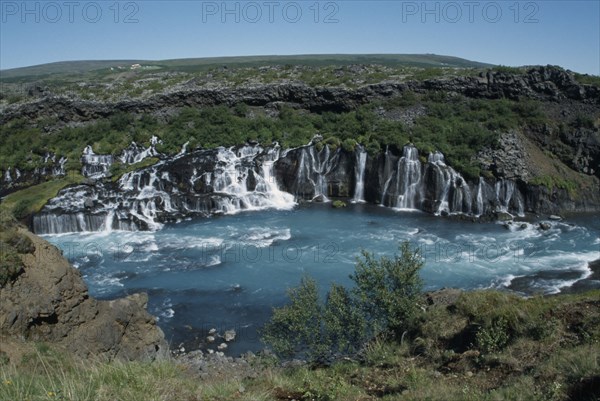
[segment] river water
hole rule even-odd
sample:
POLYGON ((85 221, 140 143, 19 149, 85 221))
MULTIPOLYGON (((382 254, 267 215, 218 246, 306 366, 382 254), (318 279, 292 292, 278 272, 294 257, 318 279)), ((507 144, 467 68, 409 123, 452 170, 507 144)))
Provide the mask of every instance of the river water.
MULTIPOLYGON (((153 232, 112 232, 47 235, 46 239, 60 247, 66 256, 82 273, 91 295, 105 300, 143 291, 149 294, 149 312, 158 317, 158 323, 174 346, 184 343, 187 349, 200 347, 210 328, 217 328, 220 332, 234 328, 238 335, 227 351, 232 355, 263 348, 257 332, 270 315, 272 307, 282 305, 286 299, 286 289, 298 284, 302 276, 308 274, 317 280, 324 295, 331 282, 351 286, 349 276, 362 249, 381 255, 393 256, 402 240, 421 250, 425 263, 422 273, 426 289, 456 287, 465 289, 488 288, 507 288, 515 278, 519 278, 521 292, 555 294, 592 274, 587 263, 600 257, 600 224, 593 218, 577 217, 561 222, 552 222, 549 230, 540 230, 537 223, 516 223, 509 227, 495 223, 477 223, 454 221, 418 212, 402 212, 383 207, 364 204, 351 204, 346 208, 334 209, 328 204, 302 204, 291 210, 264 210, 179 222, 153 232)), ((600 281, 591 284, 600 288, 600 281)))

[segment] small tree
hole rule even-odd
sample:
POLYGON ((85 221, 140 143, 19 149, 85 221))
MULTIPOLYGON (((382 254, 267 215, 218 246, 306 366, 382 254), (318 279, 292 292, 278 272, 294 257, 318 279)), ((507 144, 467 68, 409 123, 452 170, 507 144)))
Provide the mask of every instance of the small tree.
POLYGON ((356 300, 348 290, 344 287, 333 283, 328 294, 323 317, 324 323, 324 337, 329 347, 329 352, 333 354, 341 354, 345 355, 352 354, 358 351, 367 338, 367 331, 366 320, 360 306, 356 304, 356 300))
POLYGON ((280 308, 274 308, 272 317, 263 329, 262 333, 264 342, 271 345, 276 353, 284 357, 291 357, 297 354, 303 354, 310 360, 318 360, 328 347, 323 340, 321 329, 322 321, 322 308, 319 301, 318 288, 315 280, 305 276, 298 287, 288 290, 288 295, 291 303, 280 308))
POLYGON ((306 277, 301 280, 300 286, 289 290, 290 303, 280 308, 274 308, 272 317, 262 331, 263 341, 272 347, 275 352, 283 357, 302 356, 310 361, 325 360, 336 354, 349 355, 356 353, 367 340, 384 331, 389 331, 397 335, 406 329, 418 310, 418 300, 422 287, 419 271, 423 263, 418 251, 412 251, 408 243, 404 243, 400 248, 401 254, 393 259, 386 258, 376 259, 373 254, 363 252, 363 259, 357 261, 356 270, 351 277, 357 285, 351 291, 334 283, 328 292, 325 304, 321 305, 315 280, 306 277))
POLYGON ((382 331, 389 330, 395 335, 401 335, 407 328, 418 312, 418 299, 422 290, 422 280, 419 276, 419 272, 423 265, 423 261, 418 250, 411 250, 409 243, 405 241, 400 247, 400 254, 391 259, 384 256, 377 260, 373 254, 363 251, 363 259, 358 259, 355 271, 351 278, 356 284, 353 293, 362 307, 369 323, 375 334, 382 331))

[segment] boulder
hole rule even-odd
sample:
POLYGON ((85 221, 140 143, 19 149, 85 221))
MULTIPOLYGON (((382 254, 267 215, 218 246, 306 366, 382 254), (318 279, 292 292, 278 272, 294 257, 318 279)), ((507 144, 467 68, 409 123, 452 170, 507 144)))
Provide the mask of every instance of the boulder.
POLYGON ((168 354, 168 347, 162 331, 156 324, 156 319, 145 310, 148 299, 146 294, 134 294, 125 298, 108 301, 100 301, 90 297, 79 272, 64 259, 60 250, 46 241, 20 228, 19 232, 31 239, 35 246, 34 253, 22 255, 24 271, 16 280, 0 288, 0 335, 8 337, 12 336, 29 340, 55 343, 66 346, 76 354, 83 357, 100 356, 110 359, 135 360, 160 358, 168 354))
POLYGON ((511 221, 513 220, 513 216, 511 214, 503 212, 496 212, 495 215, 497 221, 511 221))
POLYGON ((224 334, 224 338, 226 342, 230 342, 236 339, 236 331, 232 329, 231 330, 227 330, 224 334))

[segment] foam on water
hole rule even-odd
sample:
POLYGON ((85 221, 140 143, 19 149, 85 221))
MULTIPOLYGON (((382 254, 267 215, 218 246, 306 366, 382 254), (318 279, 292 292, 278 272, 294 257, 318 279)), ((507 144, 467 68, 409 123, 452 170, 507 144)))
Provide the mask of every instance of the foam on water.
POLYGON ((422 272, 426 291, 442 287, 477 288, 512 288, 553 293, 590 276, 589 262, 599 258, 600 228, 587 227, 585 220, 576 225, 553 222, 549 231, 538 230, 537 224, 529 224, 523 229, 507 229, 501 225, 467 223, 436 219, 422 214, 404 213, 369 205, 349 205, 346 209, 333 212, 328 205, 313 204, 290 211, 267 211, 224 217, 186 221, 168 226, 157 232, 120 232, 47 236, 48 240, 58 245, 69 259, 77 265, 89 287, 91 296, 110 298, 141 291, 149 292, 149 310, 160 317, 159 324, 174 343, 185 341, 190 332, 181 328, 187 325, 197 328, 211 323, 229 328, 248 326, 248 333, 230 346, 233 354, 262 348, 256 332, 270 315, 272 307, 285 303, 287 288, 297 285, 301 277, 308 274, 316 278, 324 295, 330 282, 351 286, 349 276, 362 249, 381 255, 393 256, 398 253, 398 246, 404 239, 423 250, 426 263, 422 272))

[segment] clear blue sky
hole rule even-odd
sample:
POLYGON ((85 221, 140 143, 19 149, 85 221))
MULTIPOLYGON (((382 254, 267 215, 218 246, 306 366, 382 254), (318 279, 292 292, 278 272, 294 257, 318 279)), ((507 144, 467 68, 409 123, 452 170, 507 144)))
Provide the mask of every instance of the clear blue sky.
POLYGON ((80 0, 32 1, 27 2, 0 0, 0 68, 4 69, 64 60, 109 59, 160 59, 221 56, 287 54, 349 53, 431 53, 456 56, 478 61, 507 65, 555 64, 580 72, 600 75, 600 1, 463 1, 447 2, 349 0, 327 1, 306 0, 290 1, 267 0, 247 1, 94 1, 80 0))

